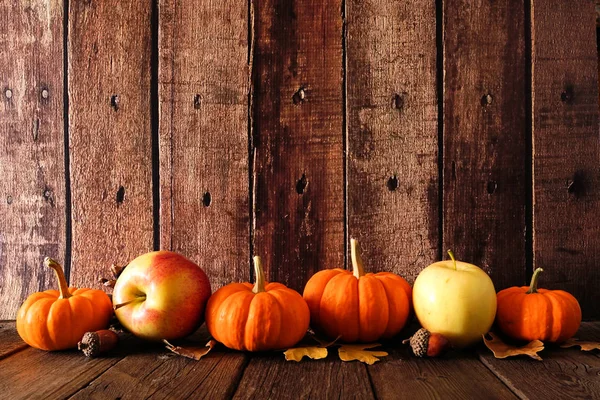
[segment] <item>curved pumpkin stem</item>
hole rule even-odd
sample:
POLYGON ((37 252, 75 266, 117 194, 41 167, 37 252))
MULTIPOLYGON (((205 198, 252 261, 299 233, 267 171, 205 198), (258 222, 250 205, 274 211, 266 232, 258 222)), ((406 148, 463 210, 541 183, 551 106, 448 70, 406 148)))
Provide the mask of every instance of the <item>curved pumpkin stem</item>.
POLYGON ((455 272, 457 269, 456 260, 454 254, 452 250, 447 250, 447 252, 449 256, 453 262, 455 272))
POLYGON ((542 268, 538 268, 534 271, 529 288, 530 289, 526 292, 527 294, 538 293, 537 288, 538 284, 539 274, 544 271, 543 270, 542 268))
POLYGON ((57 278, 59 285, 60 299, 66 299, 72 296, 70 292, 69 293, 69 288, 61 265, 56 261, 48 257, 44 258, 44 266, 49 267, 53 269, 57 278))
POLYGON ((356 239, 350 238, 351 246, 351 257, 353 269, 353 274, 357 279, 365 274, 364 269, 364 265, 360 253, 359 243, 356 239))
POLYGON ((256 294, 258 293, 265 292, 265 280, 264 273, 261 260, 259 256, 253 256, 254 265, 255 279, 255 284, 253 288, 252 292, 256 294))

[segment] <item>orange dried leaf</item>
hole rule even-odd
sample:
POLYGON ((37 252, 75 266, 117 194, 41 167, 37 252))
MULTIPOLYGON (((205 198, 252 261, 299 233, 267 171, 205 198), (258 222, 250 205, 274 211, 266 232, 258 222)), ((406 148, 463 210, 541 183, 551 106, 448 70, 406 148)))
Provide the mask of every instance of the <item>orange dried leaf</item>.
POLYGON ((175 346, 170 343, 166 340, 162 340, 166 344, 166 348, 172 352, 179 355, 196 360, 200 360, 204 356, 210 352, 217 342, 213 338, 203 347, 191 346, 175 346))
POLYGON ((567 348, 576 346, 580 346, 581 350, 584 351, 600 350, 600 342, 584 341, 580 341, 574 338, 571 338, 564 343, 559 347, 563 348, 567 348))
POLYGON ((514 356, 522 355, 526 355, 534 359, 541 361, 542 359, 537 353, 544 350, 544 343, 538 340, 535 340, 521 347, 516 346, 504 343, 501 339, 491 332, 486 334, 492 338, 490 339, 483 335, 484 342, 487 348, 491 350, 496 358, 501 359, 514 356))
POLYGON ((366 350, 373 348, 381 346, 379 343, 374 343, 370 344, 357 344, 353 345, 347 344, 341 345, 338 350, 339 356, 342 361, 352 361, 357 360, 367 364, 371 365, 380 360, 378 357, 388 356, 388 353, 383 351, 376 351, 366 350))
POLYGON ((284 353, 286 361, 295 361, 300 362, 305 356, 314 359, 322 359, 327 357, 328 351, 326 347, 315 346, 311 346, 307 347, 300 347, 288 349, 284 353))

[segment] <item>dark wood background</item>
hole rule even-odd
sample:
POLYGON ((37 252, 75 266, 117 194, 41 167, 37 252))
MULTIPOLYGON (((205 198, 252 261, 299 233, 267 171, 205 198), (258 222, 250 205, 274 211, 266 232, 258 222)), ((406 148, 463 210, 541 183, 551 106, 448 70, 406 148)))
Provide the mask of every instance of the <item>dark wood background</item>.
POLYGON ((72 285, 96 287, 112 262, 123 263, 151 249, 173 249, 199 263, 209 275, 214 289, 232 281, 249 280, 251 254, 262 255, 268 277, 300 290, 311 274, 320 269, 347 266, 348 237, 360 239, 369 271, 395 271, 413 282, 420 270, 452 248, 460 258, 479 265, 491 274, 497 289, 526 284, 535 266, 545 268, 541 286, 570 290, 580 300, 586 319, 600 317, 600 149, 598 122, 598 60, 594 3, 590 0, 296 0, 234 1, 150 0, 131 2, 112 0, 0 0, 0 319, 12 319, 27 294, 54 286, 54 277, 40 266, 44 255, 63 261, 72 285))

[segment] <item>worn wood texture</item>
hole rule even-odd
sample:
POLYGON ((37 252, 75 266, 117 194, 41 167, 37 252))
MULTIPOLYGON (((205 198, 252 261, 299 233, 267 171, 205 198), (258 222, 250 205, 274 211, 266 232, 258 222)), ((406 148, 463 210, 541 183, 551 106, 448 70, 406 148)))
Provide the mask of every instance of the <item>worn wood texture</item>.
POLYGON ((484 0, 445 0, 443 21, 444 43, 444 130, 443 134, 444 154, 443 180, 444 184, 443 249, 453 249, 459 259, 477 264, 491 275, 497 290, 510 286, 525 284, 525 237, 526 175, 526 131, 525 101, 524 2, 515 0, 488 1, 484 0))
POLYGON ((292 2, 281 0, 253 1, 254 11, 253 105, 254 193, 255 227, 253 241, 255 254, 263 257, 267 279, 282 282, 297 290, 302 290, 306 281, 315 271, 326 268, 344 267, 344 231, 342 97, 342 29, 341 0, 305 0, 292 2))
POLYGON ((246 357, 243 353, 224 352, 208 354, 201 361, 197 361, 174 355, 154 351, 150 353, 144 353, 126 357, 73 396, 72 399, 106 398, 115 399, 181 399, 185 398, 204 399, 226 399, 231 397, 240 378, 246 362, 246 357))
POLYGON ((424 358, 420 359, 411 354, 407 345, 390 351, 390 355, 380 362, 369 367, 369 372, 376 396, 380 399, 397 399, 400 393, 402 398, 411 399, 473 399, 477 398, 496 399, 516 399, 517 397, 500 382, 477 358, 475 354, 452 352, 439 359, 424 358))
MULTIPOLYGON (((285 361, 283 353, 269 355, 265 354, 253 357, 243 375, 233 399, 295 398, 300 399, 374 399, 366 368, 363 364, 356 362, 343 362, 338 359, 333 359, 297 362, 291 361, 285 361)), ((337 354, 337 350, 333 349, 329 352, 337 354)))
POLYGON ((151 139, 150 114, 150 72, 151 38, 150 23, 151 1, 113 3, 90 1, 70 1, 69 22, 69 126, 72 208, 72 257, 71 284, 96 287, 99 278, 105 275, 111 263, 125 264, 138 255, 153 248, 151 139))
POLYGON ((63 108, 63 3, 59 0, 45 1, 33 0, 28 3, 0 1, 0 216, 0 296, 2 300, 0 319, 14 319, 20 305, 30 293, 50 288, 54 283, 53 273, 42 268, 44 255, 64 259, 66 255, 65 234, 65 190, 63 108))
POLYGON ((598 165, 600 158, 600 146, 598 130, 598 53, 595 44, 594 2, 586 0, 580 0, 568 3, 550 0, 533 0, 532 5, 532 60, 533 108, 534 218, 533 245, 534 265, 545 269, 540 285, 544 287, 566 289, 577 296, 586 318, 600 317, 597 289, 600 285, 600 201, 600 177, 598 165))
POLYGON ((0 392, 3 398, 12 399, 55 399, 68 397, 90 382, 117 362, 120 358, 109 358, 87 359, 78 351, 56 352, 47 352, 35 349, 28 348, 0 361, 0 392))
MULTIPOLYGON (((576 348, 561 349, 554 347, 546 346, 547 349, 540 354, 544 361, 540 362, 525 357, 500 360, 494 358, 487 349, 479 353, 481 361, 513 391, 521 398, 544 399, 554 398, 585 399, 600 399, 600 358, 596 352, 584 352, 576 348)), ((599 322, 592 323, 583 323, 580 330, 576 336, 583 340, 600 341, 599 322)))
POLYGON ((248 36, 248 3, 235 1, 211 2, 160 0, 159 48, 160 164, 161 211, 160 215, 161 247, 180 252, 201 265, 209 276, 214 290, 231 281, 249 280, 249 234, 250 230, 248 136, 248 93, 249 89, 248 36))
POLYGON ((16 326, 14 321, 0 321, 0 359, 4 358, 18 351, 28 347, 28 345, 21 339, 16 330, 16 326))
POLYGON ((422 268, 430 264, 437 257, 438 241, 438 150, 436 72, 436 15, 435 2, 418 0, 410 1, 378 1, 348 0, 347 5, 347 61, 348 165, 347 174, 348 228, 349 236, 359 239, 368 271, 393 271, 413 281, 422 268))

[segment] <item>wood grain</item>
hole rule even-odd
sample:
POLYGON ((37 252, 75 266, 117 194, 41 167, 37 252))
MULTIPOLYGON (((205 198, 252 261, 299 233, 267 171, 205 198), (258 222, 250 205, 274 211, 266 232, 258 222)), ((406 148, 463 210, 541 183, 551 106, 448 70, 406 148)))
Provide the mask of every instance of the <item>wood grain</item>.
POLYGON ((72 399, 106 398, 117 399, 181 399, 185 398, 206 399, 223 399, 230 398, 239 380, 246 362, 246 356, 241 353, 226 352, 212 353, 204 357, 201 361, 197 361, 154 351, 125 358, 73 396, 72 399))
POLYGON ((444 130, 443 134, 444 154, 443 180, 444 184, 443 249, 453 249, 459 259, 478 265, 490 274, 498 291, 509 286, 525 284, 525 235, 526 175, 526 146, 524 20, 523 1, 511 0, 488 1, 484 0, 444 0, 444 130))
POLYGON ((248 133, 249 64, 248 59, 248 3, 235 1, 209 2, 160 0, 159 49, 160 163, 161 211, 160 215, 161 247, 180 252, 201 265, 210 277, 213 290, 233 281, 247 281, 249 277, 249 237, 250 231, 248 133))
POLYGON ((16 326, 14 321, 0 321, 0 359, 4 358, 10 355, 23 349, 29 346, 21 339, 16 330, 16 326))
MULTIPOLYGON (((356 362, 343 362, 330 356, 328 360, 318 360, 314 361, 306 360, 299 363, 292 361, 285 361, 282 353, 269 355, 265 354, 253 357, 245 371, 233 399, 293 398, 298 399, 374 399, 366 368, 363 364, 356 362)), ((335 353, 337 357, 337 350, 333 349, 330 354, 335 353)))
POLYGON ((150 72, 151 40, 150 23, 151 1, 110 3, 97 1, 70 1, 69 30, 69 94, 70 116, 69 125, 72 207, 73 250, 71 276, 71 284, 95 287, 99 278, 106 275, 109 266, 113 263, 124 264, 140 254, 152 249, 153 243, 150 105, 150 72))
POLYGON ((65 180, 63 110, 63 3, 59 0, 45 1, 33 0, 26 3, 0 2, 0 216, 0 296, 2 300, 0 319, 14 319, 20 305, 31 292, 48 289, 55 285, 53 273, 42 268, 43 258, 48 255, 63 261, 66 256, 65 233, 65 180))
POLYGON ((452 352, 439 359, 425 358, 417 358, 411 354, 408 347, 404 346, 391 351, 389 356, 383 361, 368 367, 375 394, 380 399, 395 399, 401 393, 402 398, 413 399, 465 399, 469 398, 504 399, 516 399, 517 397, 509 390, 480 362, 475 354, 452 352))
POLYGON ((343 267, 344 227, 342 111, 342 33, 341 0, 305 0, 299 1, 269 0, 254 2, 255 46, 253 64, 253 119, 255 226, 253 241, 255 255, 263 257, 267 279, 281 282, 301 291, 309 277, 316 271, 325 268, 343 267))
POLYGON ((109 358, 87 359, 78 351, 58 352, 47 352, 35 349, 29 348, 0 361, 0 392, 4 398, 17 399, 51 399, 66 398, 77 391, 113 365, 118 362, 120 358, 109 358))
POLYGON ((598 167, 600 152, 598 116, 598 59, 593 1, 580 0, 568 3, 549 0, 534 0, 532 4, 533 69, 533 140, 534 170, 533 179, 534 213, 533 250, 535 266, 545 268, 539 286, 554 289, 564 289, 575 295, 580 302, 585 318, 600 318, 597 290, 600 285, 600 223, 600 178, 598 167))
POLYGON ((437 258, 439 217, 437 153, 438 149, 436 74, 436 14, 435 3, 430 1, 382 1, 349 0, 347 4, 348 14, 347 62, 348 158, 348 236, 359 239, 368 271, 388 271, 398 273, 413 282, 420 270, 437 258))
MULTIPOLYGON (((600 358, 596 352, 584 352, 576 348, 563 349, 547 346, 547 349, 540 354, 544 361, 541 362, 526 358, 495 359, 487 349, 481 351, 479 356, 484 364, 521 398, 558 398, 581 399, 600 399, 600 381, 598 377, 600 373, 600 358)), ((589 340, 600 341, 599 322, 593 323, 583 323, 577 337, 583 340, 589 340)))

